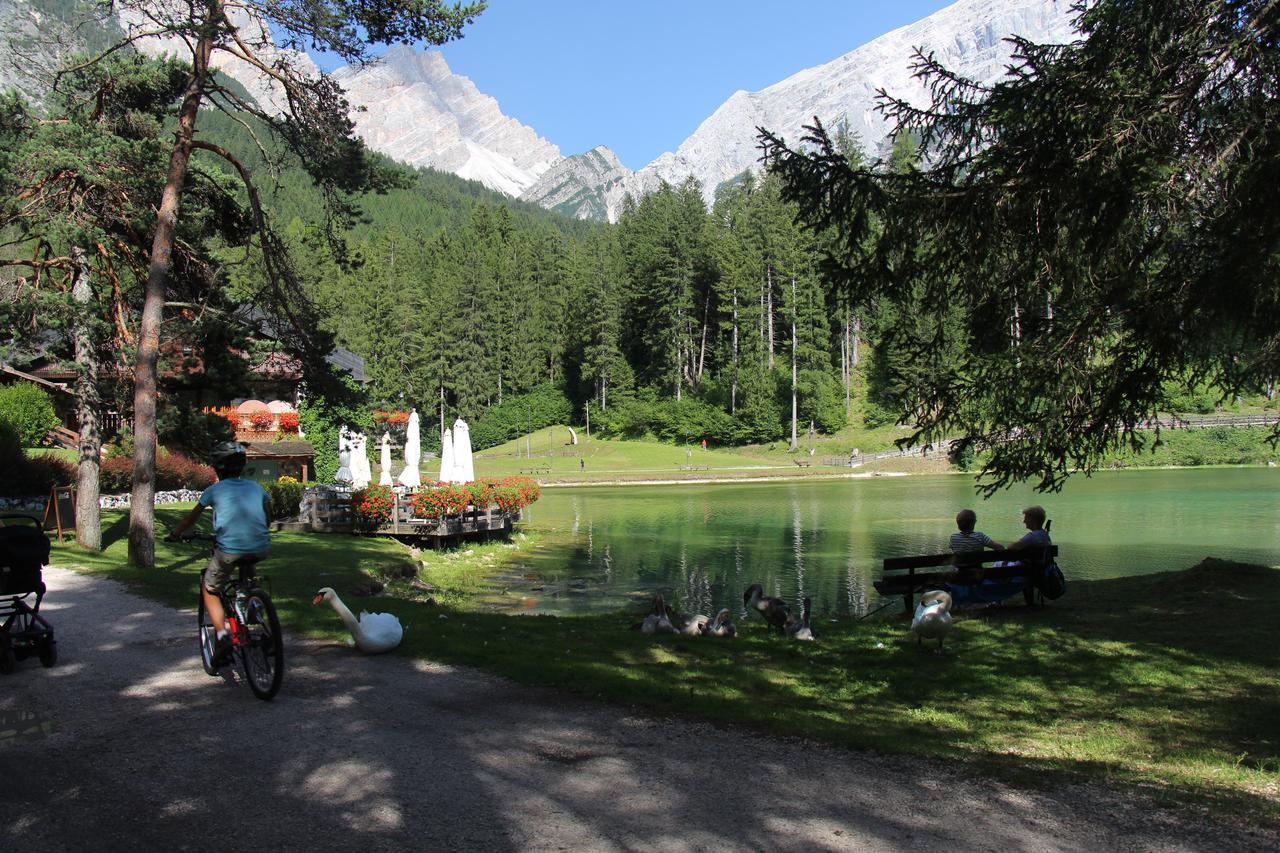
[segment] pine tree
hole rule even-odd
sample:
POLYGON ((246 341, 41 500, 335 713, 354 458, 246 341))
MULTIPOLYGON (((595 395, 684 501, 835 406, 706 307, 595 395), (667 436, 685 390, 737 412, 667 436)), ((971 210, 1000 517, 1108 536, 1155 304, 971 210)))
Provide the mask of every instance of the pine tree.
MULTIPOLYGON (((175 272, 172 263, 182 199, 193 150, 205 151, 229 164, 243 182, 250 201, 275 308, 297 334, 296 343, 317 363, 323 357, 308 334, 320 324, 312 312, 298 302, 302 295, 280 240, 267 223, 249 170, 225 148, 196 137, 196 121, 204 104, 257 117, 296 152, 313 178, 328 189, 327 199, 337 202, 344 191, 387 186, 392 178, 372 166, 353 130, 347 104, 334 80, 295 59, 305 49, 323 49, 348 62, 366 60, 373 44, 426 42, 438 44, 460 36, 462 27, 481 11, 483 5, 444 7, 436 0, 386 0, 356 4, 341 0, 244 0, 230 7, 222 0, 196 4, 157 4, 140 0, 119 0, 115 5, 133 14, 140 23, 129 27, 124 40, 98 55, 62 71, 60 78, 100 63, 121 48, 159 32, 177 38, 190 49, 190 69, 180 100, 176 131, 154 229, 141 319, 135 379, 135 467, 130 519, 129 558, 132 565, 154 567, 154 492, 156 389, 162 312, 175 272), (213 67, 214 54, 224 54, 255 67, 274 84, 283 112, 247 100, 221 83, 213 67), (245 27, 236 26, 228 14, 245 15, 245 27)), ((351 207, 338 205, 338 213, 351 214, 351 207)))
POLYGON ((988 488, 1031 477, 1043 488, 1057 488, 1073 470, 1088 471, 1120 443, 1140 444, 1137 426, 1167 405, 1167 385, 1206 379, 1228 394, 1258 386, 1280 373, 1280 215, 1270 196, 1280 177, 1280 105, 1274 86, 1280 75, 1280 7, 1272 0, 1102 0, 1079 11, 1080 41, 1047 47, 1014 38, 1015 64, 997 85, 980 87, 921 55, 917 65, 934 98, 924 109, 887 98, 884 105, 901 133, 918 134, 925 168, 902 176, 886 164, 851 169, 817 126, 810 137, 817 150, 800 154, 769 137, 770 157, 813 223, 840 235, 832 272, 859 297, 891 299, 901 311, 960 312, 965 322, 967 357, 952 363, 934 362, 934 339, 919 339, 912 358, 934 368, 902 409, 923 440, 955 437, 988 454, 988 488))

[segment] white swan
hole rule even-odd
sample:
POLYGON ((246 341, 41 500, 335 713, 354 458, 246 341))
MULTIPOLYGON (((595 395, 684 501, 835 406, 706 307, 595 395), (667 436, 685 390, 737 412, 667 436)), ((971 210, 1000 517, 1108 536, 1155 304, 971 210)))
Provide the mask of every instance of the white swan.
POLYGON ((705 636, 716 637, 734 637, 736 633, 736 628, 730 617, 730 612, 729 608, 722 608, 710 622, 702 627, 702 632, 705 636))
POLYGON ((401 643, 403 636, 403 629, 397 617, 388 613, 371 613, 362 611, 358 620, 341 600, 333 589, 328 587, 318 590, 313 601, 316 606, 324 602, 329 603, 338 614, 351 634, 356 647, 365 654, 375 654, 389 651, 395 648, 401 643))
POLYGON ((805 597, 802 602, 802 616, 800 620, 796 620, 789 618, 784 628, 785 633, 792 639, 811 642, 817 639, 816 634, 812 631, 810 623, 811 613, 811 601, 809 597, 805 597))
POLYGON ((668 605, 666 609, 666 613, 675 633, 690 636, 702 636, 704 627, 710 622, 709 617, 700 614, 687 617, 680 614, 668 605))
POLYGON ((948 593, 939 589, 924 593, 915 611, 910 630, 918 635, 918 644, 922 644, 924 639, 938 639, 937 653, 941 654, 944 639, 952 625, 952 617, 949 611, 952 605, 952 596, 948 593))
POLYGON ((675 633, 675 628, 670 619, 668 609, 662 596, 656 595, 650 613, 646 616, 641 625, 641 633, 645 634, 666 633, 675 633))

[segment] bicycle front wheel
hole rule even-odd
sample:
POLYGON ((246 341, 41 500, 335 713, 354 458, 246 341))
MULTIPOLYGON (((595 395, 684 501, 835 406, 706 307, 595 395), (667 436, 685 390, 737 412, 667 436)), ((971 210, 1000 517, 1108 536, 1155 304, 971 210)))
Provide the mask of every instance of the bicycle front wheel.
POLYGON ((279 622, 274 606, 268 594, 260 588, 253 588, 247 595, 244 602, 244 617, 245 639, 241 649, 246 678, 255 696, 264 700, 270 700, 278 691, 281 685, 284 668, 283 643, 279 622))

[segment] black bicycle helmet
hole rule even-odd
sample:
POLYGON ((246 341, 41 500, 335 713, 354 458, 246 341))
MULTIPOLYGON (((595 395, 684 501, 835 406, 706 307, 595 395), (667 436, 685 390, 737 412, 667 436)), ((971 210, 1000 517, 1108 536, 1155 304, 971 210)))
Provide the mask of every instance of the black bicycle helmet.
POLYGON ((209 462, 220 478, 228 476, 235 476, 242 472, 246 464, 246 447, 234 441, 227 441, 218 444, 209 452, 209 462))

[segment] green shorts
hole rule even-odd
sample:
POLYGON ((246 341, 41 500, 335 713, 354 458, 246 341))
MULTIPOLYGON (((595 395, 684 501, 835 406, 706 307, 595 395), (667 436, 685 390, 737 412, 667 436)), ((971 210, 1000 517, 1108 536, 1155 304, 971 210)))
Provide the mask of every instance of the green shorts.
POLYGON ((228 554, 216 548, 202 576, 203 584, 207 590, 216 591, 227 585, 232 579, 232 572, 239 563, 247 558, 256 562, 266 558, 267 552, 262 552, 250 554, 228 554))

